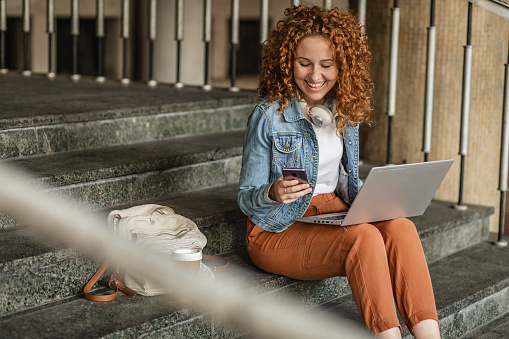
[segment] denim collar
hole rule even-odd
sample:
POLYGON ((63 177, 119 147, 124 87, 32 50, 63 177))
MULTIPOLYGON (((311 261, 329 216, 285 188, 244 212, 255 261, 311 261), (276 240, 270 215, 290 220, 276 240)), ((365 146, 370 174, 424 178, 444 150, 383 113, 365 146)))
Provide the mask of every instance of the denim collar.
POLYGON ((286 122, 294 122, 298 120, 305 119, 306 119, 302 111, 297 95, 294 95, 291 102, 290 107, 283 112, 283 116, 286 122))

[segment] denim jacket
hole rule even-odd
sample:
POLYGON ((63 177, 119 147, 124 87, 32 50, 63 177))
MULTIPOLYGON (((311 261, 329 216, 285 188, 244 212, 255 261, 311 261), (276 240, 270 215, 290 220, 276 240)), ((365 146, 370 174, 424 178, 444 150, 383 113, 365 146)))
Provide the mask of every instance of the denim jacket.
MULTIPOLYGON (((239 187, 237 191, 237 202, 243 213, 264 230, 274 232, 282 232, 294 223, 294 219, 303 216, 309 205, 312 197, 312 193, 306 195, 289 204, 284 204, 271 200, 268 196, 268 192, 271 185, 282 173, 283 167, 305 168, 310 186, 314 192, 318 171, 318 142, 312 124, 304 116, 297 98, 294 98, 290 106, 282 114, 278 111, 279 102, 268 103, 268 99, 264 98, 255 108, 249 118, 247 130, 245 136, 239 187)), ((359 141, 358 126, 347 128, 343 134, 344 151, 340 166, 339 180, 335 193, 350 205, 357 195, 362 184, 358 177, 359 141)))

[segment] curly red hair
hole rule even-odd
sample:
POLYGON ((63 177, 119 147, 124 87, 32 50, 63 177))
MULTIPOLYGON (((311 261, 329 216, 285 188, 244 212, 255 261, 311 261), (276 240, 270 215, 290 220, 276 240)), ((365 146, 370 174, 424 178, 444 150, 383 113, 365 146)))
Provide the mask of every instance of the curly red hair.
POLYGON ((258 91, 260 98, 269 97, 271 102, 279 100, 281 113, 288 108, 296 90, 300 92, 294 80, 293 71, 296 49, 302 39, 313 36, 322 36, 330 42, 334 60, 339 71, 337 82, 326 96, 336 99, 337 109, 340 119, 336 119, 338 132, 344 130, 348 125, 353 126, 369 121, 372 109, 370 103, 373 84, 370 69, 371 55, 366 42, 367 38, 363 32, 361 26, 354 16, 338 9, 325 10, 317 6, 311 7, 298 6, 286 9, 284 18, 277 23, 268 40, 265 44, 258 91))

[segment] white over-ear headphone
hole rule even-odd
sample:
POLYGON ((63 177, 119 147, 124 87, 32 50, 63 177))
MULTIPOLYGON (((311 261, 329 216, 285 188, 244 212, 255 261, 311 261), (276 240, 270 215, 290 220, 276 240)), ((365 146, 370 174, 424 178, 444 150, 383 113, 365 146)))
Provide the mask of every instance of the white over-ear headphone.
POLYGON ((335 115, 332 110, 336 111, 336 104, 335 100, 327 100, 324 105, 316 105, 310 109, 307 107, 307 103, 303 100, 299 100, 302 110, 306 110, 315 125, 320 126, 326 126, 332 123, 335 115))

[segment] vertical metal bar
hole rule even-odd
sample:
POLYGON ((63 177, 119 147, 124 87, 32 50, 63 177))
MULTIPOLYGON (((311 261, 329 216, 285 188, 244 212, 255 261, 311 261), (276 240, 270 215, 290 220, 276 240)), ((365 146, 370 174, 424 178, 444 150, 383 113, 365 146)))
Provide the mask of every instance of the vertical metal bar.
POLYGON ((331 0, 325 0, 323 1, 324 5, 324 9, 326 10, 330 10, 332 7, 331 0))
POLYGON ((465 158, 468 153, 469 116, 470 108, 471 69, 472 65, 472 52, 473 48, 471 44, 472 14, 472 3, 468 2, 467 45, 464 46, 464 60, 463 71, 462 94, 461 115, 460 138, 460 142, 459 153, 461 157, 461 161, 462 165, 460 171, 460 178, 458 204, 454 207, 459 210, 465 210, 469 207, 463 204, 464 167, 465 158))
POLYGON ((180 73, 181 57, 180 59, 181 51, 181 40, 177 40, 176 52, 177 56, 176 63, 176 80, 175 87, 178 88, 182 88, 185 86, 184 85, 180 80, 180 73))
POLYGON ((122 38, 127 39, 129 38, 129 31, 130 11, 130 1, 128 0, 122 0, 122 17, 121 36, 122 38))
POLYGON ((6 31, 7 29, 6 7, 6 0, 0 0, 0 30, 2 31, 6 31))
POLYGON ((96 26, 97 48, 97 61, 98 65, 96 81, 99 82, 104 82, 105 80, 103 67, 104 51, 104 38, 105 34, 104 21, 104 0, 96 0, 96 26))
POLYGON ((5 49, 5 33, 7 30, 6 6, 6 0, 0 0, 0 74, 4 74, 8 72, 8 70, 6 66, 5 49))
POLYGON ((210 49, 210 42, 205 42, 205 58, 204 77, 204 84, 201 88, 206 91, 211 91, 212 87, 209 82, 210 82, 209 77, 210 70, 209 69, 210 49))
POLYGON ((175 40, 183 40, 184 36, 184 1, 182 0, 176 0, 176 19, 175 36, 175 40))
POLYGON ((359 23, 363 26, 363 30, 364 32, 364 27, 366 23, 366 0, 359 0, 358 3, 358 9, 359 23))
POLYGON ((78 73, 78 48, 79 26, 79 0, 71 0, 71 35, 73 39, 73 73, 70 78, 74 81, 78 81, 80 79, 80 75, 78 73))
POLYGON ((148 77, 149 79, 147 83, 148 86, 153 87, 157 86, 157 81, 153 79, 153 55, 154 41, 149 39, 148 44, 148 77))
POLYGON ((206 43, 211 41, 212 33, 212 0, 204 0, 204 24, 203 39, 206 43))
POLYGON ((48 44, 48 70, 47 77, 51 79, 55 77, 56 75, 53 69, 53 52, 52 54, 53 46, 53 38, 55 29, 54 16, 54 0, 47 0, 47 22, 48 44))
POLYGON ((180 76, 181 52, 181 43, 184 37, 184 0, 176 0, 176 20, 175 35, 175 39, 177 42, 176 70, 176 80, 175 87, 180 88, 184 87, 184 85, 181 81, 180 76))
POLYGON ((264 42, 268 39, 269 25, 269 0, 261 0, 260 3, 260 31, 259 36, 260 34, 259 40, 261 57, 263 60, 263 54, 265 53, 264 46, 264 42))
POLYGON ((260 3, 260 38, 259 43, 262 45, 267 40, 269 28, 269 0, 261 0, 260 3))
POLYGON ((467 209, 467 205, 463 205, 463 190, 464 190, 463 186, 464 182, 463 178, 465 163, 465 157, 461 155, 460 162, 460 174, 459 189, 459 193, 458 204, 453 206, 457 209, 462 211, 467 209))
POLYGON ((157 86, 157 81, 153 79, 153 52, 154 42, 156 38, 156 34, 157 6, 157 0, 150 0, 149 6, 148 31, 149 56, 148 57, 148 77, 149 79, 148 84, 151 88, 157 86))
POLYGON ((205 49, 204 72, 204 84, 201 88, 206 91, 211 91, 212 87, 209 83, 209 69, 210 49, 210 45, 212 30, 212 0, 204 0, 204 20, 203 18, 204 23, 203 38, 205 44, 204 49, 205 49))
POLYGON ((231 78, 231 85, 229 90, 235 92, 239 91, 239 89, 236 85, 236 67, 237 49, 239 42, 239 14, 240 10, 239 5, 239 0, 231 0, 231 43, 230 56, 231 78))
POLYGON ((467 45, 471 45, 472 27, 472 17, 473 5, 470 1, 468 4, 468 8, 467 27, 467 45))
POLYGON ((506 191, 501 191, 500 194, 499 218, 499 219, 503 221, 499 222, 499 230, 497 240, 495 244, 500 247, 505 247, 509 244, 508 243, 507 241, 503 239, 504 228, 505 209, 506 191))
MULTIPOLYGON (((388 92, 387 103, 387 114, 389 117, 389 131, 392 131, 392 119, 395 115, 396 99, 397 72, 398 58, 399 35, 400 21, 400 10, 397 6, 397 1, 394 1, 394 8, 391 9, 391 32, 389 64, 388 92)), ((388 133, 387 164, 392 162, 391 150, 392 144, 392 133, 388 133)))
POLYGON ((149 16, 148 21, 149 19, 148 35, 148 39, 152 41, 155 41, 157 36, 157 0, 150 0, 149 7, 149 16))
POLYGON ((30 76, 32 72, 31 73, 30 66, 30 29, 31 31, 30 22, 30 0, 23 0, 23 30, 24 34, 23 38, 24 42, 24 46, 23 55, 24 53, 23 61, 24 65, 22 74, 25 76, 30 76))
POLYGON ((239 0, 232 0, 231 3, 231 43, 234 44, 239 44, 239 15, 240 13, 239 0))
POLYGON ((71 0, 71 35, 75 36, 79 36, 79 1, 77 0, 71 0))
POLYGON ((435 0, 431 0, 430 5, 430 27, 434 27, 435 25, 435 0))
POLYGON ((99 37, 104 37, 105 33, 104 23, 104 0, 96 0, 96 36, 99 37))
POLYGON ((30 32, 31 28, 30 21, 30 0, 23 0, 23 31, 26 32, 30 32))
POLYGON ((97 75, 95 80, 100 83, 105 82, 106 79, 104 75, 104 66, 103 62, 104 54, 104 37, 97 37, 97 75))
POLYGON ((129 35, 130 8, 130 0, 122 0, 122 17, 121 36, 123 40, 123 63, 122 76, 121 83, 125 85, 129 84, 130 80, 127 77, 127 51, 129 35))
POLYGON ((123 38, 122 45, 123 55, 122 74, 121 84, 127 85, 130 83, 130 79, 128 78, 127 77, 127 56, 128 40, 127 38, 123 38))
POLYGON ((73 54, 72 61, 73 69, 73 73, 71 76, 71 80, 75 81, 75 82, 79 80, 80 79, 80 75, 78 73, 78 36, 72 36, 73 44, 73 54))
POLYGON ((387 156, 386 163, 389 164, 391 163, 392 155, 392 149, 391 145, 392 139, 393 119, 393 116, 388 116, 388 121, 387 148, 387 156))
POLYGON ((231 11, 232 21, 231 26, 231 41, 229 41, 233 44, 238 44, 239 42, 239 15, 240 13, 239 0, 231 0, 231 11))
POLYGON ((5 31, 0 31, 0 74, 4 74, 8 73, 8 69, 6 68, 5 53, 5 31))
POLYGON ((434 0, 431 1, 430 26, 428 29, 427 53, 426 74, 425 95, 424 110, 423 139, 423 146, 422 150, 424 153, 424 161, 428 161, 430 150, 431 152, 432 128, 433 100, 434 78, 436 44, 436 27, 434 27, 434 0))
POLYGON ((239 45, 231 44, 230 54, 231 66, 231 84, 229 90, 233 92, 237 92, 241 90, 239 88, 235 86, 236 78, 236 64, 237 46, 239 45))
POLYGON ((47 33, 54 33, 54 0, 47 0, 47 33))
POLYGON ((498 238, 496 244, 500 246, 507 246, 507 241, 503 240, 505 217, 505 203, 506 193, 508 190, 509 164, 509 62, 505 64, 504 92, 503 101, 503 113, 502 124, 501 143, 500 160, 499 181, 500 201, 499 225, 498 238))

